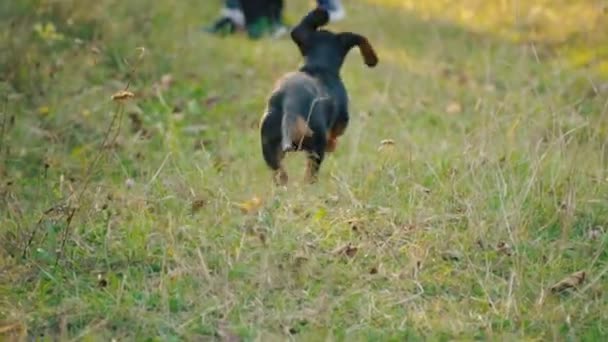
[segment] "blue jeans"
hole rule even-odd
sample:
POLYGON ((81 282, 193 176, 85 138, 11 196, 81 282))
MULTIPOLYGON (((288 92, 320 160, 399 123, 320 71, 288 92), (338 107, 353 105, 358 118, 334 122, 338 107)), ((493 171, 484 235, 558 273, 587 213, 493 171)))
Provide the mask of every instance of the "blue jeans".
POLYGON ((340 4, 339 0, 317 0, 317 6, 328 10, 335 10, 338 6, 339 8, 340 4))

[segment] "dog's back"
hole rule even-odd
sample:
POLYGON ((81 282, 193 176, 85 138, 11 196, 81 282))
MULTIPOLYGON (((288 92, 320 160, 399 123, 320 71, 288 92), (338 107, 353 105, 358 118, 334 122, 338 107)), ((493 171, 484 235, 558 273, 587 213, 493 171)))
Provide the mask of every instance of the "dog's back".
POLYGON ((275 123, 274 127, 266 127, 269 136, 281 141, 281 151, 285 152, 310 146, 313 132, 325 124, 318 121, 316 112, 324 113, 331 116, 334 111, 333 102, 324 84, 318 79, 304 72, 291 72, 279 80, 268 102, 267 112, 268 120, 275 123))

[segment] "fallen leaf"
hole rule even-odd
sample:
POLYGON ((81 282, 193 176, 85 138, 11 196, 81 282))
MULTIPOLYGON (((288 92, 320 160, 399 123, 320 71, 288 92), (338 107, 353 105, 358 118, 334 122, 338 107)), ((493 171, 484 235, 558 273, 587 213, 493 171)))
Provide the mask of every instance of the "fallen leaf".
POLYGON ((207 204, 207 201, 204 199, 199 198, 192 201, 191 208, 191 212, 194 213, 198 212, 201 209, 207 204))
POLYGON ((573 273, 555 284, 550 288, 553 293, 560 293, 570 289, 574 289, 581 285, 585 281, 586 275, 586 271, 580 271, 573 273))
POLYGON ((458 261, 462 259, 463 255, 458 251, 447 251, 442 254, 442 259, 444 259, 446 261, 458 261))
POLYGON ((442 76, 444 78, 448 78, 452 76, 453 72, 449 67, 443 67, 439 72, 440 76, 442 76))
POLYGON ((591 240, 598 240, 604 233, 602 227, 598 226, 597 226, 588 231, 588 238, 591 240))
POLYGON ((185 117, 183 113, 179 112, 174 112, 172 117, 171 118, 176 121, 183 121, 183 120, 185 117))
POLYGON ((362 220, 357 218, 355 218, 347 220, 347 222, 352 230, 355 232, 357 232, 363 229, 364 225, 362 220))
POLYGON ((178 103, 174 104, 174 105, 172 109, 172 114, 182 113, 183 111, 184 105, 183 101, 179 100, 178 99, 178 103))
POLYGON ((237 342, 241 341, 240 337, 237 335, 232 331, 231 331, 226 322, 220 322, 220 323, 218 327, 218 331, 217 331, 219 336, 223 342, 237 342))
POLYGON ((381 151, 388 148, 396 146, 394 140, 390 139, 385 139, 380 142, 380 146, 378 147, 378 151, 381 151))
POLYGON ((125 186, 130 189, 131 188, 135 186, 135 180, 131 178, 129 178, 125 180, 125 186))
POLYGON ((216 95, 212 95, 205 98, 203 102, 205 106, 210 107, 218 103, 221 98, 221 97, 216 95))
POLYGON ((377 214, 382 215, 391 215, 393 211, 392 210, 391 208, 379 206, 376 209, 377 214))
POLYGON ((20 323, 15 323, 13 324, 6 325, 4 326, 0 326, 0 334, 5 334, 14 331, 22 331, 23 327, 24 326, 20 323))
POLYGON ((166 74, 162 76, 160 82, 161 87, 163 90, 167 90, 173 83, 173 78, 171 74, 166 74))
POLYGON ((138 113, 132 112, 130 113, 129 114, 129 118, 131 122, 131 130, 133 133, 137 133, 143 129, 143 122, 138 113))
POLYGON ((466 74, 462 73, 458 75, 458 82, 460 85, 464 85, 468 83, 469 82, 469 78, 466 74))
POLYGON ((303 252, 296 252, 295 256, 294 257, 294 264, 296 267, 300 267, 306 263, 309 259, 308 255, 307 255, 303 252))
POLYGON ((301 328, 305 327, 308 325, 308 321, 304 320, 300 320, 302 321, 296 322, 296 325, 285 330, 291 335, 295 335, 298 334, 301 330, 301 328))
POLYGON ((182 131, 187 134, 198 135, 208 130, 210 126, 201 124, 199 125, 189 125, 182 128, 182 131))
POLYGON ((97 278, 98 282, 98 286, 102 288, 104 288, 108 285, 108 281, 100 274, 98 274, 97 278))
POLYGON ((123 90, 116 93, 111 96, 111 99, 115 101, 120 101, 129 99, 134 97, 135 96, 134 93, 131 92, 126 90, 123 90))
POLYGON ((512 255, 512 251, 511 246, 507 243, 502 241, 497 244, 496 249, 499 253, 504 254, 508 256, 510 256, 512 255))
POLYGON ((351 258, 355 256, 358 251, 358 247, 354 246, 350 243, 347 243, 349 244, 336 248, 332 253, 332 254, 339 255, 343 255, 351 258))
POLYGON ((400 229, 401 229, 405 232, 409 233, 417 230, 419 227, 417 224, 413 223, 405 223, 400 225, 400 229))
POLYGON ((242 212, 246 214, 250 214, 256 212, 262 205, 262 201, 259 197, 255 196, 253 198, 247 201, 240 203, 237 205, 241 210, 242 212))
POLYGON ((338 203, 339 201, 339 197, 336 195, 328 195, 324 202, 325 202, 325 204, 333 205, 338 203))
POLYGON ((196 139, 193 145, 194 150, 201 150, 204 148, 208 148, 212 143, 212 141, 207 139, 196 139))
POLYGON ((263 245, 266 245, 267 238, 265 233, 261 231, 257 233, 257 236, 260 241, 263 245))
POLYGON ((230 160, 228 160, 220 156, 217 156, 213 161, 213 167, 219 172, 223 171, 228 164, 229 164, 230 160))
POLYGON ((432 191, 428 188, 420 184, 414 184, 414 187, 413 187, 416 191, 420 191, 426 194, 430 194, 431 192, 432 191))
POLYGON ((325 208, 321 207, 319 208, 318 208, 313 217, 315 221, 316 220, 321 220, 327 216, 327 211, 325 208))
POLYGON ((445 109, 448 114, 457 114, 462 112, 462 106, 459 102, 453 101, 446 106, 446 109, 445 109))
POLYGON ((496 90, 496 86, 492 83, 486 83, 483 88, 486 92, 495 92, 496 90))
POLYGON ((47 106, 42 106, 38 108, 38 112, 41 116, 45 116, 49 114, 50 112, 50 108, 47 106))

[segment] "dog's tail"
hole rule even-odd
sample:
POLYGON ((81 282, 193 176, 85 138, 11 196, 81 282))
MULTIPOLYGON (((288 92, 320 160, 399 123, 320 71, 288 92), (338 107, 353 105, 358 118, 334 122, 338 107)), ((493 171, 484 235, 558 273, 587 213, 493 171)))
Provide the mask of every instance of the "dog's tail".
POLYGON ((311 137, 313 133, 305 119, 301 115, 284 112, 282 119, 281 132, 282 130, 282 138, 281 147, 284 152, 292 151, 301 144, 306 137, 311 137))

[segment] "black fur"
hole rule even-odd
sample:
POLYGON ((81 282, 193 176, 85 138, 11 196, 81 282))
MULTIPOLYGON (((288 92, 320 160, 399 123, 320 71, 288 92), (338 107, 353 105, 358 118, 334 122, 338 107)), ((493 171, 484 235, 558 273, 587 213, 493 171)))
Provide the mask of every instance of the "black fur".
POLYGON ((306 15, 291 33, 292 40, 296 43, 304 59, 303 65, 297 72, 289 73, 280 80, 268 100, 266 112, 261 121, 261 138, 263 155, 267 164, 275 173, 277 183, 287 183, 287 175, 280 164, 286 152, 297 150, 305 150, 308 156, 307 175, 310 181, 314 181, 326 152, 331 152, 335 147, 337 137, 343 134, 349 123, 348 95, 340 76, 340 70, 347 54, 353 46, 358 46, 368 66, 373 67, 378 61, 376 54, 365 37, 351 32, 337 33, 317 29, 329 22, 329 16, 326 10, 317 8, 306 15))

